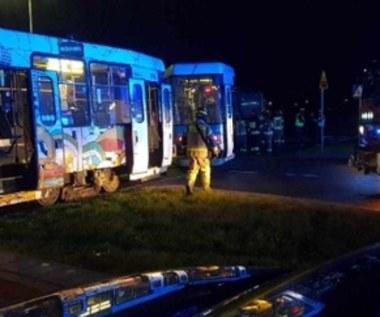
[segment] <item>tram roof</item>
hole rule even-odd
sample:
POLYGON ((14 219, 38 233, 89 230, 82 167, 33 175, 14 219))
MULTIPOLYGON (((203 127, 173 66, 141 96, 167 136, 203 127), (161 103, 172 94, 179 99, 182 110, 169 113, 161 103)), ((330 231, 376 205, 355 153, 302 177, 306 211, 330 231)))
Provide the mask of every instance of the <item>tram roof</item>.
POLYGON ((73 45, 77 44, 83 48, 83 55, 77 56, 87 60, 92 59, 97 61, 101 61, 126 64, 135 65, 141 67, 153 69, 160 71, 165 71, 165 67, 162 60, 136 51, 118 47, 114 47, 86 42, 38 34, 0 28, 0 65, 24 67, 30 67, 30 58, 31 54, 36 53, 57 55, 61 57, 72 57, 75 55, 66 54, 62 54, 61 48, 63 43, 68 43, 73 45))
POLYGON ((167 68, 165 76, 168 77, 173 76, 190 75, 206 75, 219 74, 223 75, 224 82, 228 84, 233 84, 235 74, 234 69, 230 66, 224 63, 218 62, 202 62, 200 63, 179 63, 173 64, 167 68))

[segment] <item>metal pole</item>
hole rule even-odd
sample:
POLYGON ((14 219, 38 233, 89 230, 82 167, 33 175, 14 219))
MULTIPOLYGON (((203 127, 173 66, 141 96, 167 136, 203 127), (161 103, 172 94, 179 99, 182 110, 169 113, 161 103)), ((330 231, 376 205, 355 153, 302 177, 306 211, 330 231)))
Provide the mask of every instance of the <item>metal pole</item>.
POLYGON ((30 33, 33 33, 33 25, 32 8, 32 0, 28 0, 28 8, 29 24, 29 29, 30 33))
POLYGON ((321 152, 325 151, 324 150, 324 116, 324 90, 322 87, 321 92, 321 126, 320 130, 321 136, 321 152))
MULTIPOLYGON (((359 106, 358 113, 358 122, 357 127, 359 127, 361 122, 360 113, 360 112, 362 105, 362 98, 361 93, 358 99, 359 106)), ((358 133, 358 140, 357 145, 360 145, 360 133, 358 133)))

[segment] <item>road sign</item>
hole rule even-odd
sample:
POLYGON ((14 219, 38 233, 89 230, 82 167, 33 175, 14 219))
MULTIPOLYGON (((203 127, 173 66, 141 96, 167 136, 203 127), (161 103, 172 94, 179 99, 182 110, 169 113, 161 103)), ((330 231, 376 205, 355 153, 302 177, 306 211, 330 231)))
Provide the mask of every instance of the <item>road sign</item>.
POLYGON ((363 90, 363 86, 361 85, 354 85, 353 88, 353 98, 354 98, 358 99, 362 97, 363 90))
POLYGON ((326 72, 323 70, 321 74, 321 80, 320 78, 319 88, 322 90, 328 89, 328 84, 327 79, 326 72))

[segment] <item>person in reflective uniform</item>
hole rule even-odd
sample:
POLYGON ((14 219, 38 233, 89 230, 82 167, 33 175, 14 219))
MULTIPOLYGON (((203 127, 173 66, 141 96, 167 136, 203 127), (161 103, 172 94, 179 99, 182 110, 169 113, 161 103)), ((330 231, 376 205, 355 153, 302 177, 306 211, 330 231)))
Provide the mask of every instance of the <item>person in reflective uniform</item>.
POLYGON ((236 148, 238 152, 246 152, 247 150, 247 129, 245 120, 241 117, 239 113, 237 113, 235 118, 235 122, 234 126, 235 130, 235 140, 236 148))
POLYGON ((273 141, 275 145, 279 146, 279 145, 284 143, 285 142, 284 137, 284 118, 283 114, 281 110, 277 110, 274 117, 273 118, 273 141))
POLYGON ((270 111, 266 110, 263 115, 262 126, 262 144, 263 152, 266 153, 272 153, 273 137, 273 126, 272 115, 270 111))
POLYGON ((187 179, 186 192, 188 196, 194 193, 194 187, 199 171, 200 173, 200 179, 202 187, 205 191, 209 191, 211 188, 211 170, 209 154, 211 152, 211 158, 217 157, 219 153, 218 147, 214 139, 212 131, 207 122, 207 112, 200 108, 196 113, 196 118, 195 122, 189 125, 187 131, 187 155, 189 160, 189 164, 187 174, 187 179))
POLYGON ((259 153, 260 151, 260 138, 261 133, 260 128, 260 122, 259 118, 256 113, 253 110, 248 120, 248 145, 249 151, 259 153))
POLYGON ((305 121, 306 123, 305 114, 305 109, 303 108, 302 107, 296 115, 295 119, 296 139, 298 145, 301 146, 304 144, 305 134, 305 121))

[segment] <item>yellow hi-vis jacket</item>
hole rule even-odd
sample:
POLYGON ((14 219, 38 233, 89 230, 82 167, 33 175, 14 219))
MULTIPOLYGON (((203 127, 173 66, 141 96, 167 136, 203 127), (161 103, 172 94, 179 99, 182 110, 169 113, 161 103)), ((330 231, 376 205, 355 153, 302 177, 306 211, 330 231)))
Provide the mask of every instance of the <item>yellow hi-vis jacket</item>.
POLYGON ((297 113, 295 120, 295 126, 298 128, 303 128, 305 124, 305 118, 303 114, 299 113, 297 113))
POLYGON ((215 140, 213 138, 213 134, 211 129, 205 121, 199 118, 195 123, 189 125, 187 132, 187 149, 188 155, 199 155, 202 157, 208 157, 208 150, 212 151, 216 146, 215 140), (197 126, 198 124, 199 132, 197 126), (206 145, 205 140, 207 143, 206 145))

